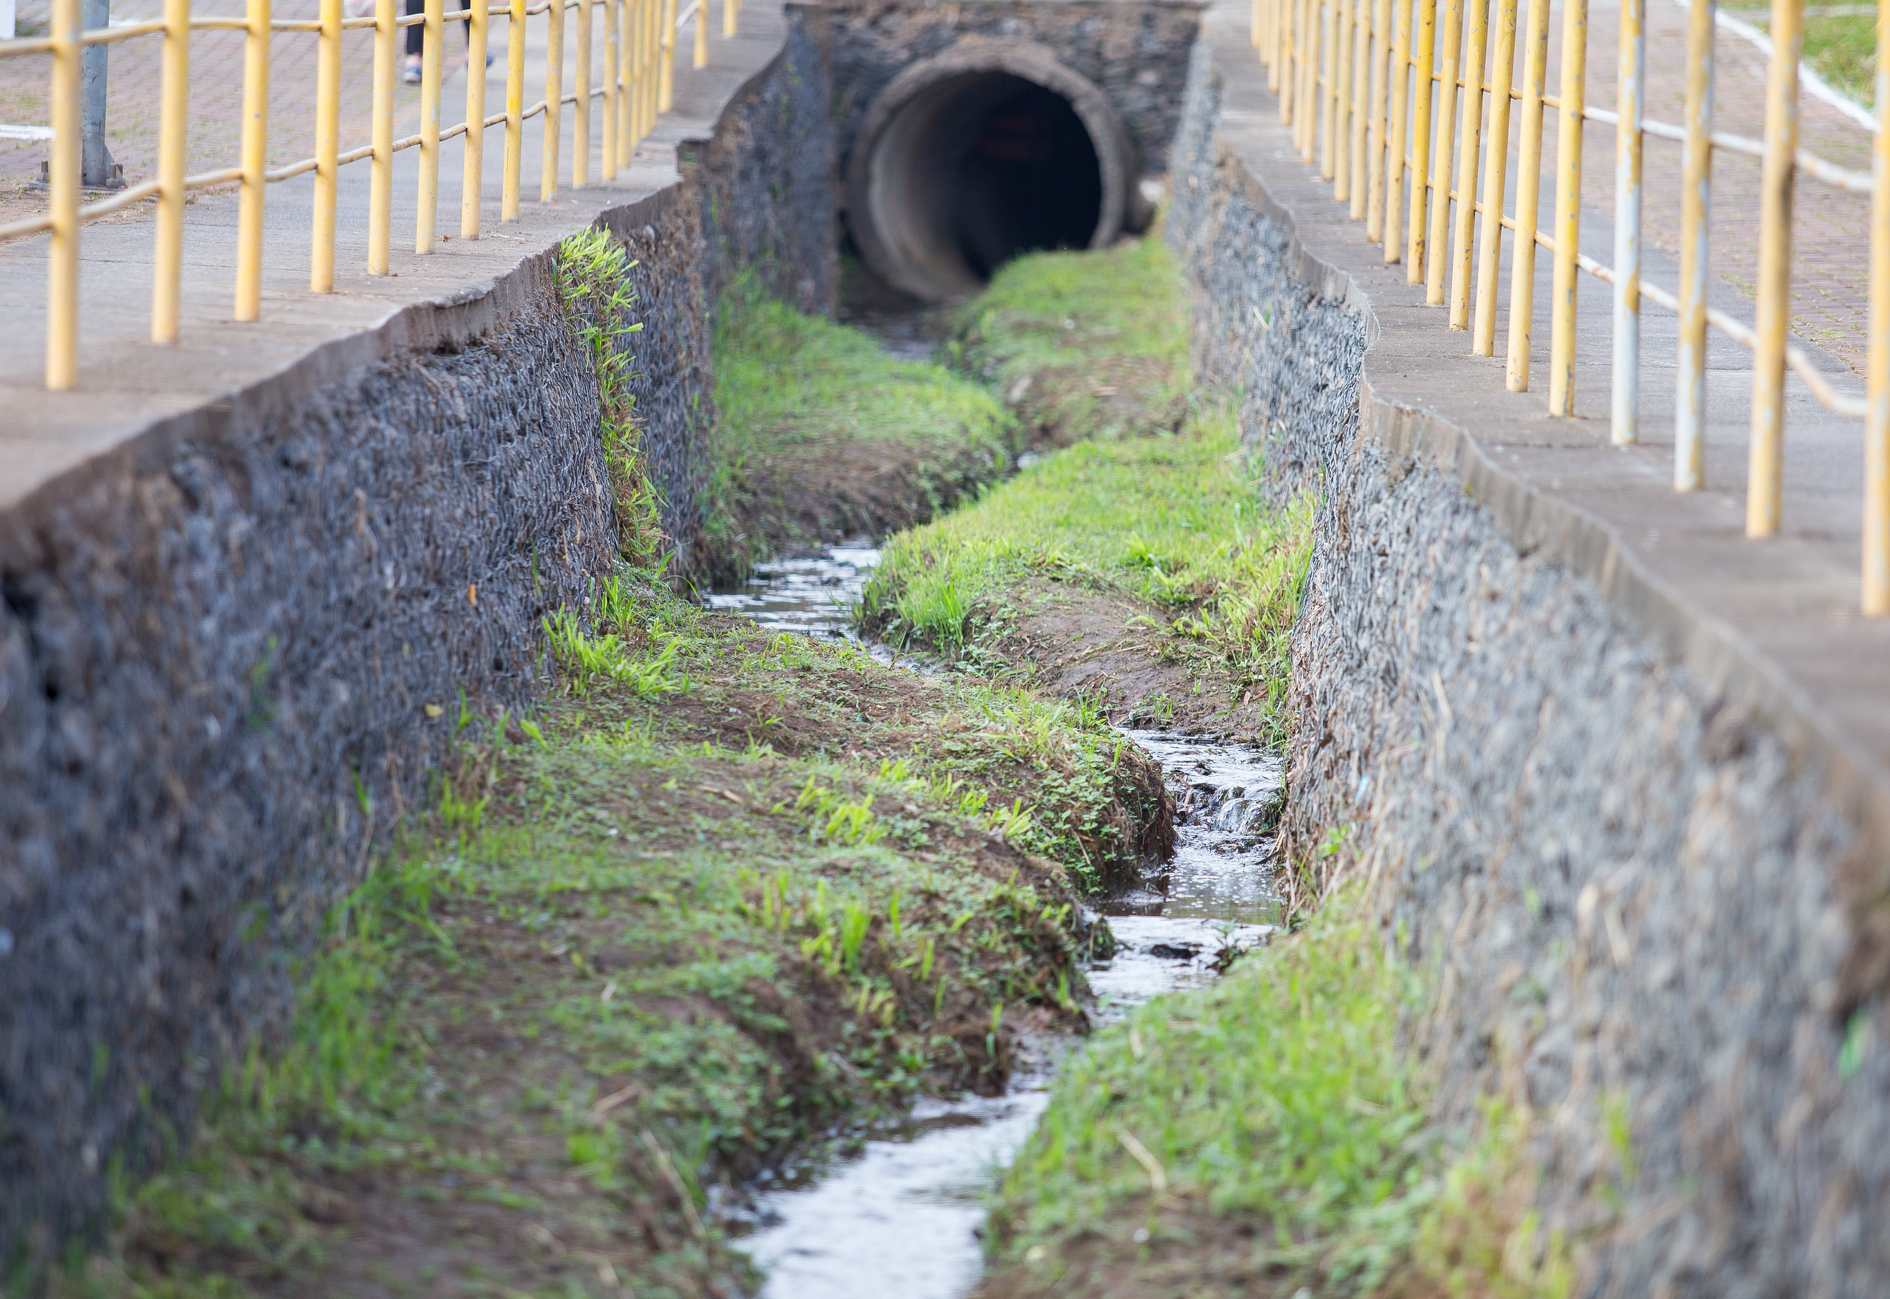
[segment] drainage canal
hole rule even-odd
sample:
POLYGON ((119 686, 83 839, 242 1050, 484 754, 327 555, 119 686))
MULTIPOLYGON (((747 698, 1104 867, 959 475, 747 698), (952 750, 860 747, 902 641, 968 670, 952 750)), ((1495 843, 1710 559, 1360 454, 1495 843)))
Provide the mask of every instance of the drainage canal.
MULTIPOLYGON (((761 1299, 960 1299, 975 1287, 984 1264, 978 1236, 993 1175, 1023 1145, 1047 1102, 1047 1088, 1069 1041, 1029 1043, 1029 1066, 1017 1070, 1004 1097, 922 1101, 897 1130, 881 1133, 853 1157, 785 1174, 761 1194, 754 1232, 738 1242, 769 1274, 761 1299)), ((1172 860, 1142 889, 1104 905, 1119 950, 1087 972, 1100 1021, 1107 1022, 1155 996, 1209 982, 1230 952, 1265 942, 1279 909, 1269 885, 1270 829, 1284 796, 1281 762, 1256 750, 1159 732, 1130 731, 1132 738, 1161 762, 1178 805, 1177 847, 1172 860)), ((863 539, 821 554, 759 566, 749 583, 709 596, 710 606, 751 618, 768 630, 852 638, 849 611, 879 554, 863 539)))
POLYGON ((1143 214, 1131 210, 1133 149, 1116 109, 1092 82, 1062 65, 1048 50, 1028 43, 999 45, 969 39, 900 73, 870 105, 850 157, 847 180, 848 224, 865 260, 889 284, 924 301, 943 301, 975 292, 1006 260, 1033 250, 1105 247, 1143 214))

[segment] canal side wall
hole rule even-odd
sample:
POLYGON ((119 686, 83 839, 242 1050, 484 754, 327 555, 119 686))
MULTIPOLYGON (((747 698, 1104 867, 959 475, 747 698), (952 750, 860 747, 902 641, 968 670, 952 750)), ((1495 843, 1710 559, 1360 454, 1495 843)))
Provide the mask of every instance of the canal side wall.
MULTIPOLYGON (((298 364, 217 402, 164 421, 0 512, 0 1265, 100 1226, 113 1168, 136 1174, 190 1128, 197 1100, 223 1063, 283 1025, 297 959, 308 951, 328 908, 363 876, 372 847, 430 799, 429 779, 467 716, 524 708, 544 681, 541 619, 563 605, 582 610, 613 565, 617 542, 601 442, 596 374, 559 300, 551 251, 528 255, 508 273, 314 350, 298 364)), ((709 139, 684 142, 681 181, 599 217, 636 259, 635 391, 643 451, 681 573, 693 563, 714 413, 710 353, 715 294, 748 267, 802 310, 831 311, 837 272, 828 36, 819 11, 790 9, 783 50, 726 103, 709 139)))
POLYGON ((1261 110, 1250 49, 1201 43, 1173 156, 1175 198, 1165 228, 1197 291, 1199 355, 1204 371, 1243 391, 1242 436, 1263 458, 1271 491, 1319 494, 1317 537, 1294 643, 1287 854, 1297 863, 1340 862, 1366 882, 1385 937, 1426 975, 1431 1001, 1404 1026, 1446 1128, 1462 1136, 1478 1126, 1481 1102, 1496 1096, 1526 1120, 1543 1231, 1566 1234, 1583 1296, 1872 1295, 1890 1271, 1890 1035, 1884 995, 1880 796, 1736 671, 1708 684, 1673 653, 1675 613, 1649 617, 1619 572, 1629 562, 1600 527, 1511 479, 1441 400, 1423 407, 1393 402, 1374 389, 1373 354, 1465 347, 1430 318, 1428 341, 1398 336, 1348 272, 1309 251, 1300 234, 1309 214, 1282 206, 1268 186, 1271 161, 1232 125, 1261 110))

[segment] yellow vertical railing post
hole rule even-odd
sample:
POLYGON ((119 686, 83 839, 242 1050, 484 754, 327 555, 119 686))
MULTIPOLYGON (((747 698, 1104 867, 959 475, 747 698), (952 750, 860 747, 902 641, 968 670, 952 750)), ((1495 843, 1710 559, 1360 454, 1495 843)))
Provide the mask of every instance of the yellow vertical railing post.
POLYGON ((648 33, 643 63, 644 99, 646 107, 645 137, 653 132, 662 109, 662 94, 661 57, 668 48, 663 41, 664 0, 644 0, 648 33))
POLYGON ((1466 31, 1462 68, 1464 84, 1457 162, 1455 226, 1450 264, 1450 297, 1448 328, 1467 331, 1470 324, 1470 299, 1483 100, 1490 0, 1469 0, 1469 23, 1466 31))
MULTIPOLYGON (((501 223, 516 222, 519 218, 520 191, 522 180, 522 164, 526 23, 526 0, 510 0, 508 22, 505 127, 501 203, 501 223)), ((480 5, 487 0, 474 0, 480 5)))
POLYGON ((1321 76, 1322 52, 1320 41, 1323 30, 1323 0, 1303 0, 1301 31, 1303 38, 1304 56, 1300 69, 1298 141, 1302 162, 1309 165, 1315 161, 1317 154, 1317 134, 1320 111, 1318 88, 1321 76))
POLYGON ((390 268, 391 212, 393 156, 394 91, 396 71, 396 0, 376 0, 371 116, 371 158, 369 220, 368 270, 371 275, 388 275, 390 268))
POLYGON ((430 254, 434 249, 436 234, 440 145, 440 127, 443 0, 425 0, 423 34, 418 187, 415 246, 417 254, 430 254))
POLYGON ((1290 46, 1290 0, 1269 0, 1270 12, 1270 28, 1269 33, 1271 60, 1269 71, 1269 90, 1277 95, 1283 124, 1290 120, 1288 106, 1290 97, 1287 88, 1290 83, 1287 62, 1290 46))
POLYGON ((1279 0, 1283 15, 1282 62, 1281 85, 1279 93, 1281 125, 1293 128, 1292 139, 1295 148, 1298 143, 1298 118, 1300 75, 1303 62, 1303 44, 1300 17, 1304 0, 1279 0))
POLYGON ((1377 243, 1383 239, 1386 160, 1387 80, 1391 0, 1376 0, 1373 9, 1371 40, 1369 97, 1367 107, 1365 212, 1367 241, 1377 243))
POLYGON ((1414 285, 1423 283, 1427 251, 1427 220, 1433 111, 1436 22, 1436 0, 1417 0, 1416 38, 1417 44, 1412 70, 1411 179, 1407 257, 1407 282, 1414 285))
POLYGON ((1445 275, 1448 251, 1452 150, 1462 53, 1464 0, 1447 0, 1442 40, 1441 66, 1436 75, 1438 99, 1434 120, 1435 142, 1433 147, 1424 272, 1427 305, 1445 304, 1445 275))
POLYGON ((1343 203, 1351 197, 1351 65, 1353 61, 1351 45, 1351 20, 1359 8, 1359 0, 1334 0, 1332 7, 1332 56, 1335 76, 1332 80, 1332 114, 1327 121, 1331 132, 1324 143, 1330 162, 1324 175, 1332 182, 1332 199, 1343 203))
POLYGON ((1511 95, 1518 0, 1497 0, 1499 11, 1490 71, 1490 120, 1483 192, 1483 217, 1479 232, 1473 351, 1474 355, 1493 356, 1498 274, 1502 239, 1502 218, 1506 188, 1511 95))
POLYGON ((1861 611, 1872 618, 1890 613, 1890 5, 1880 5, 1877 11, 1875 98, 1878 122, 1873 151, 1873 186, 1871 219, 1862 591, 1861 611))
POLYGON ((1509 391, 1527 391, 1529 379, 1541 172, 1542 117, 1550 18, 1550 0, 1529 0, 1524 76, 1519 125, 1519 153, 1515 223, 1518 232, 1513 247, 1505 385, 1509 391))
POLYGON ((738 34, 738 22, 739 0, 723 0, 723 36, 732 38, 738 34))
POLYGON ((1619 41, 1613 270, 1613 330, 1611 440, 1617 446, 1634 445, 1638 439, 1643 111, 1645 68, 1645 0, 1621 0, 1619 15, 1619 41))
POLYGON ((468 240, 479 239, 481 231, 481 202, 483 193, 484 120, 486 115, 487 63, 489 44, 489 20, 490 0, 467 0, 471 13, 468 29, 468 46, 466 70, 466 97, 460 238, 468 240))
POLYGON ((1674 489, 1693 492, 1704 487, 1704 443, 1706 388, 1705 356, 1707 333, 1706 306, 1712 146, 1714 40, 1717 0, 1690 0, 1687 51, 1687 85, 1682 163, 1681 252, 1675 431, 1674 489))
POLYGON ((674 71, 675 53, 674 42, 676 23, 676 0, 663 0, 660 33, 658 104, 659 112, 668 112, 674 107, 674 71))
POLYGON ((564 54, 564 16, 568 0, 551 0, 547 13, 547 41, 544 115, 540 202, 550 202, 557 197, 563 93, 562 77, 564 54))
POLYGON ((239 202, 234 320, 241 322, 256 321, 260 315, 261 279, 266 179, 271 20, 271 0, 248 0, 245 44, 243 111, 241 134, 241 186, 239 202))
POLYGON ((604 26, 603 75, 604 102, 602 115, 601 174, 603 180, 612 180, 618 171, 618 83, 619 67, 618 48, 622 38, 618 28, 619 0, 602 0, 604 26))
POLYGON ((639 35, 631 0, 619 0, 620 39, 618 48, 619 64, 614 74, 618 81, 617 167, 627 169, 636 140, 636 104, 633 73, 635 51, 639 35))
POLYGON ((694 45, 692 67, 698 70, 706 67, 708 62, 708 36, 706 14, 709 0, 698 0, 694 29, 694 45))
POLYGON ((1316 0, 1287 0, 1295 6, 1294 102, 1293 141, 1303 162, 1310 162, 1312 157, 1307 139, 1313 102, 1309 87, 1316 74, 1316 32, 1313 26, 1316 0))
POLYGON ((661 47, 662 0, 637 0, 643 36, 637 64, 638 98, 642 113, 637 139, 644 139, 653 131, 660 108, 660 81, 658 55, 661 47))
POLYGON ((576 42, 574 61, 574 91, 575 101, 572 164, 572 184, 574 189, 588 185, 591 141, 593 48, 592 43, 592 25, 595 0, 578 0, 576 42))
POLYGON ((333 293, 339 167, 338 163, 342 24, 343 14, 342 0, 320 0, 320 23, 316 84, 316 140, 310 288, 312 293, 333 293))
POLYGON ((646 21, 647 5, 644 0, 626 0, 625 18, 630 34, 625 46, 626 56, 624 75, 625 93, 629 95, 628 129, 626 135, 620 138, 625 166, 629 164, 631 152, 646 133, 643 67, 647 40, 646 21))
POLYGON ((1779 529, 1782 470, 1785 349, 1789 327, 1792 204, 1798 132, 1799 61, 1802 50, 1802 0, 1772 0, 1769 34, 1774 45, 1768 76, 1761 188, 1760 241, 1754 328, 1754 364, 1749 451, 1746 536, 1756 538, 1774 535, 1779 529))
POLYGON ((1342 130, 1340 118, 1342 102, 1339 98, 1340 59, 1339 51, 1342 44, 1344 7, 1348 0, 1332 0, 1324 6, 1321 36, 1323 47, 1323 76, 1321 84, 1320 105, 1323 130, 1320 152, 1321 178, 1335 181, 1337 173, 1338 140, 1342 130))
POLYGON ((179 327, 183 220, 186 194, 184 187, 188 120, 188 79, 190 0, 165 0, 165 30, 161 72, 157 201, 153 291, 152 342, 164 344, 177 342, 179 327))
POLYGON ((656 44, 656 24, 649 20, 656 7, 651 0, 629 0, 629 8, 637 29, 637 38, 631 47, 627 80, 636 83, 629 124, 629 140, 636 145, 650 132, 650 120, 654 115, 654 105, 648 93, 652 87, 649 74, 656 68, 656 61, 650 58, 650 45, 656 44))
POLYGON ((49 160, 51 243, 48 258, 48 333, 46 351, 46 388, 57 391, 70 388, 76 383, 78 367, 79 210, 82 163, 80 82, 83 47, 80 43, 82 16, 80 0, 53 0, 51 16, 52 64, 50 82, 52 139, 49 160))
POLYGON ((1557 174, 1553 232, 1554 270, 1551 322, 1549 413, 1554 416, 1574 415, 1574 367, 1577 314, 1583 123, 1585 108, 1585 66, 1587 27, 1587 0, 1564 0, 1561 73, 1558 94, 1557 174))
POLYGON ((1353 34, 1350 53, 1353 66, 1350 79, 1351 123, 1347 156, 1351 173, 1349 188, 1351 220, 1359 220, 1365 218, 1369 171, 1367 154, 1371 35, 1370 15, 1375 0, 1353 0, 1353 34))
POLYGON ((1411 23, 1413 0, 1392 0, 1395 15, 1393 45, 1388 71, 1387 170, 1383 234, 1384 257, 1387 264, 1397 263, 1403 256, 1403 215, 1405 157, 1408 146, 1411 23))

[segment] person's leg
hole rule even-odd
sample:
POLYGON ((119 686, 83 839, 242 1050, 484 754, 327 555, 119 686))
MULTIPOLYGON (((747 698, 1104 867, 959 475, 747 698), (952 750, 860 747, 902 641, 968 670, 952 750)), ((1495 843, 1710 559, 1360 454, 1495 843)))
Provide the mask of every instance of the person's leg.
MULTIPOLYGON (((415 24, 405 28, 405 46, 406 54, 402 75, 403 82, 416 85, 422 78, 421 60, 424 47, 424 24, 415 24)), ((425 0, 407 0, 404 7, 406 15, 411 16, 423 14, 425 10, 425 0)))

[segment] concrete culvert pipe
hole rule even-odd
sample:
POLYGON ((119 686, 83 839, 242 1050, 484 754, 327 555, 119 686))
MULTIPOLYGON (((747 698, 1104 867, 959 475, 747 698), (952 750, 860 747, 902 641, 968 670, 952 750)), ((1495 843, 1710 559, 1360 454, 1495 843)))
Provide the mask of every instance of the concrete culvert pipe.
POLYGON ((923 300, 946 300, 975 292, 1005 260, 1036 249, 1105 247, 1121 233, 1130 196, 1132 147, 1117 112, 1096 86, 1035 45, 964 41, 901 72, 870 105, 848 162, 848 225, 867 264, 891 285, 923 300))

